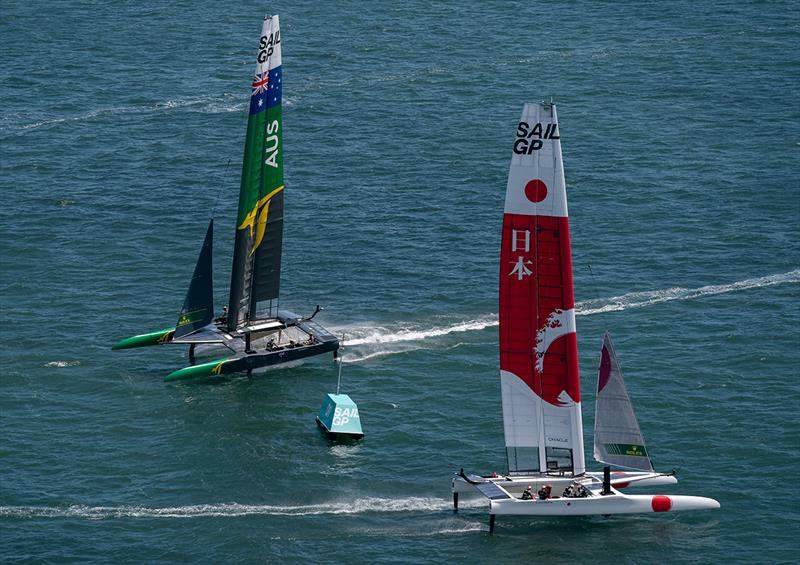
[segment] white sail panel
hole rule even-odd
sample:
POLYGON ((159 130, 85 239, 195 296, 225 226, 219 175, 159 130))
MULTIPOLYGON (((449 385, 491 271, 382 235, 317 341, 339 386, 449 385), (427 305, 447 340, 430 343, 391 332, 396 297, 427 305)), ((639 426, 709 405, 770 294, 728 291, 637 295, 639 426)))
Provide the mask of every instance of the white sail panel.
POLYGON ((501 395, 504 418, 504 433, 506 442, 508 463, 510 472, 538 472, 541 467, 539 446, 544 443, 542 435, 542 401, 521 379, 512 373, 501 370, 501 395))
POLYGON ((257 58, 256 75, 262 75, 268 71, 281 66, 281 48, 279 18, 278 14, 264 18, 261 34, 259 41, 259 50, 257 58))

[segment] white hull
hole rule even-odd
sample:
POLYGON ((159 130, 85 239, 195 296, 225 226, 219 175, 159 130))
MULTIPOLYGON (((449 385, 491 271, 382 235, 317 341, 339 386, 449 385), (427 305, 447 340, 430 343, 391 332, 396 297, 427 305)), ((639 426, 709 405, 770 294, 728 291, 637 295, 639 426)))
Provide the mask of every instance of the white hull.
MULTIPOLYGON (((545 483, 544 477, 536 477, 544 487, 537 491, 530 485, 535 497, 526 499, 510 492, 496 481, 462 474, 452 481, 454 492, 454 506, 457 510, 458 490, 462 486, 471 486, 489 499, 489 531, 493 532, 496 515, 514 515, 556 517, 625 514, 659 513, 720 508, 720 504, 715 500, 706 497, 678 495, 625 494, 595 476, 584 475, 579 478, 545 477, 550 480, 545 483), (573 488, 569 489, 565 497, 565 484, 572 484, 573 488)), ((655 473, 637 473, 641 482, 655 479, 655 473)), ((637 483, 632 478, 628 478, 628 483, 637 483)))
POLYGON ((490 500, 490 515, 570 516, 627 514, 682 511, 720 508, 720 504, 711 498, 680 495, 669 496, 659 495, 628 495, 612 490, 612 494, 605 496, 594 494, 586 498, 556 498, 544 500, 522 500, 515 498, 500 500, 490 500))

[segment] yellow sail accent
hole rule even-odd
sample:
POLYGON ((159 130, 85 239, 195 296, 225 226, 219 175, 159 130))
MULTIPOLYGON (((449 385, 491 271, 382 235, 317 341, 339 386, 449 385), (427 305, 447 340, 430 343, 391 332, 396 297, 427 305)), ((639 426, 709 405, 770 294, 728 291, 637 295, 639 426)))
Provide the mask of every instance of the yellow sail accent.
POLYGON ((159 337, 157 341, 160 344, 166 343, 171 340, 174 334, 174 330, 172 330, 159 337))
POLYGON ((247 215, 242 223, 238 227, 239 230, 249 228, 251 238, 258 235, 256 233, 256 219, 258 216, 258 229, 261 233, 261 236, 256 238, 256 243, 250 253, 251 255, 260 244, 263 239, 263 234, 266 224, 269 203, 273 196, 284 189, 284 185, 275 189, 259 200, 247 215))
POLYGON ((250 254, 251 256, 259 246, 263 240, 267 222, 270 203, 272 201, 267 201, 266 205, 262 209, 258 216, 258 220, 256 224, 256 235, 254 244, 250 254))

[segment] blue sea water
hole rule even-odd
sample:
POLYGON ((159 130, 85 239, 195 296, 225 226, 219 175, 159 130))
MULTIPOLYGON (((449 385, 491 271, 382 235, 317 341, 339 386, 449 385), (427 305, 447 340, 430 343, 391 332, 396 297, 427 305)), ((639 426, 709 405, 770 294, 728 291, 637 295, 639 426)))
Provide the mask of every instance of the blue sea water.
POLYGON ((800 308, 800 103, 800 10, 795 2, 439 3, 175 2, 168 3, 6 2, 0 8, 0 300, 0 562, 353 562, 358 563, 791 562, 798 558, 800 429, 797 418, 800 308), (448 480, 456 470, 502 471, 505 466, 498 380, 497 291, 501 213, 514 129, 524 102, 551 98, 558 104, 570 209, 586 440, 591 442, 594 378, 602 332, 609 328, 656 467, 679 470, 680 483, 661 492, 713 496, 722 509, 697 513, 548 520, 504 517, 489 537, 485 504, 477 498, 453 515, 448 480), (335 390, 336 369, 326 358, 252 377, 167 386, 161 378, 187 362, 180 347, 111 353, 111 342, 174 324, 210 215, 216 215, 217 304, 225 303, 248 97, 261 19, 264 12, 280 13, 283 51, 286 212, 281 304, 302 313, 325 305, 320 321, 346 336, 342 387, 359 405, 366 438, 356 445, 331 445, 319 434, 313 419, 325 393, 335 390))

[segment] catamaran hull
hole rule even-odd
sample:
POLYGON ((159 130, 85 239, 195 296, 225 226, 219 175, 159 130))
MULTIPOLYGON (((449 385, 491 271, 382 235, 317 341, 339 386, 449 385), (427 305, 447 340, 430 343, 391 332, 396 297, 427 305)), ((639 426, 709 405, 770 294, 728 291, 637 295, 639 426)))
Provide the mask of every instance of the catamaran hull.
POLYGON ((237 373, 249 373, 256 369, 282 364, 338 350, 339 346, 338 340, 333 340, 311 345, 303 346, 292 349, 283 349, 279 351, 247 354, 241 357, 229 359, 223 359, 184 368, 173 372, 165 377, 165 382, 170 382, 207 377, 217 377, 237 373))
POLYGON ((509 499, 490 501, 490 515, 566 516, 655 513, 713 509, 719 508, 720 504, 711 498, 681 495, 630 495, 616 493, 606 496, 594 496, 587 498, 565 498, 542 500, 529 500, 509 499))
POLYGON ((136 335, 119 341, 112 345, 112 350, 118 350, 136 348, 157 345, 162 345, 171 342, 174 335, 175 327, 148 333, 136 335))
POLYGON ((336 336, 310 318, 301 318, 292 312, 281 310, 276 320, 264 320, 233 334, 228 332, 221 324, 212 323, 179 338, 174 337, 175 329, 171 328, 131 337, 114 344, 113 350, 164 344, 190 345, 189 355, 192 365, 173 372, 164 379, 168 382, 206 377, 213 377, 241 372, 251 373, 255 369, 282 364, 329 352, 336 352, 339 348, 339 341, 336 336), (195 346, 223 346, 234 356, 197 364, 195 357, 195 346))

